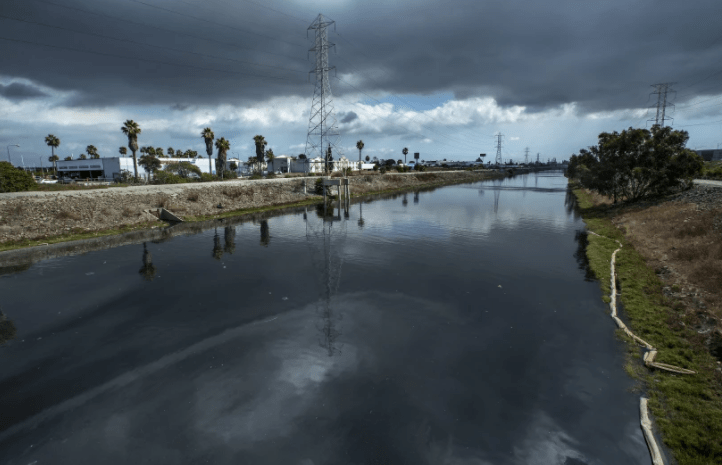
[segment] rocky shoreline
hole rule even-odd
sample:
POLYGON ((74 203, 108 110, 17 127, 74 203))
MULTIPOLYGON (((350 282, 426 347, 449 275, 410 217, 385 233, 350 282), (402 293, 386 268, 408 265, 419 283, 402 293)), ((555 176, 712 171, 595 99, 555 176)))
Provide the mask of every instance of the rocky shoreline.
MULTIPOLYGON (((291 205, 306 201, 319 201, 320 197, 312 193, 316 177, 294 177, 262 180, 238 180, 222 182, 129 187, 79 191, 33 192, 0 195, 0 245, 22 241, 40 241, 66 235, 98 232, 133 227, 151 228, 156 224, 163 224, 154 213, 162 207, 183 218, 194 220, 231 212, 282 205, 291 205)), ((393 190, 421 188, 425 186, 477 181, 506 175, 491 171, 452 171, 446 172, 379 174, 349 176, 352 196, 393 190)))

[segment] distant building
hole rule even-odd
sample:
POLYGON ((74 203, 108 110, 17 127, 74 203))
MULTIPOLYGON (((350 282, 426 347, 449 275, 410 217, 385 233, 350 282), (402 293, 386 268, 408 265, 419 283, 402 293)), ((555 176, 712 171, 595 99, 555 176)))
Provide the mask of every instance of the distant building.
MULTIPOLYGON (((80 159, 67 161, 63 160, 57 162, 58 175, 62 177, 105 179, 111 180, 120 177, 122 171, 128 171, 132 176, 134 173, 134 165, 132 157, 107 157, 104 158, 80 160, 80 159)), ((209 173, 209 164, 207 158, 159 158, 162 168, 169 163, 178 162, 188 162, 198 167, 202 173, 209 173)), ((149 174, 139 163, 137 166, 138 175, 145 178, 149 174)), ((215 174, 215 163, 211 163, 212 174, 215 174)))
POLYGON ((700 156, 706 161, 713 161, 722 160, 722 150, 716 149, 712 150, 696 150, 695 152, 700 156))

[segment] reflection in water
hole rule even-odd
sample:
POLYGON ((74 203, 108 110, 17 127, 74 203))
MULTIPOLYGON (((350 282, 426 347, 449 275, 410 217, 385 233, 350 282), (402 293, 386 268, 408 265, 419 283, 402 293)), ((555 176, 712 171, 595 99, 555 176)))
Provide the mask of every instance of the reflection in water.
POLYGON ((405 206, 407 206, 408 202, 407 195, 405 192, 403 195, 402 205, 405 206))
POLYGON ((221 245, 221 242, 220 237, 218 233, 217 227, 216 226, 213 241, 213 246, 212 257, 217 260, 221 260, 223 253, 223 249, 221 245))
POLYGON ((270 233, 268 222, 267 220, 262 220, 260 224, 260 233, 261 235, 260 244, 265 247, 268 247, 271 238, 270 233))
POLYGON ((414 204, 418 204, 419 202, 419 191, 415 191, 414 194, 414 198, 413 200, 414 204))
POLYGON ((596 279, 596 277, 590 266, 588 256, 587 258, 586 249, 589 243, 588 238, 588 233, 584 230, 577 230, 575 234, 575 240, 577 243, 577 249, 573 255, 578 263, 579 269, 584 270, 585 274, 585 281, 592 281, 596 279))
POLYGON ((7 319, 7 317, 0 309, 0 345, 6 344, 4 343, 15 338, 17 333, 16 328, 14 324, 11 320, 7 319))
POLYGON ((362 229, 365 223, 365 222, 363 219, 363 215, 362 208, 363 202, 362 200, 359 204, 360 214, 359 219, 357 224, 358 224, 359 229, 362 229))
POLYGON ((336 242, 339 249, 346 237, 346 221, 341 219, 340 216, 327 216, 319 223, 306 221, 306 241, 311 253, 312 261, 320 281, 321 294, 317 304, 317 313, 320 321, 317 327, 321 335, 319 345, 326 350, 326 354, 330 357, 341 353, 338 344, 338 339, 341 333, 337 327, 337 323, 342 317, 333 307, 332 300, 338 289, 341 275, 342 259, 340 255, 332 253, 332 243, 336 242))
POLYGON ((578 204, 576 196, 573 193, 571 189, 568 189, 566 193, 565 200, 564 204, 566 209, 567 214, 577 220, 581 217, 578 207, 578 204))
POLYGON ((236 231, 234 226, 226 226, 224 229, 224 246, 223 250, 225 253, 232 254, 235 250, 236 245, 235 244, 235 239, 236 231))
POLYGON ((143 260, 143 265, 139 272, 143 277, 145 279, 149 281, 153 280, 156 274, 156 269, 152 262, 152 254, 148 251, 146 243, 144 241, 143 246, 143 255, 142 262, 143 260))
POLYGON ((501 189, 497 188, 495 189, 494 190, 494 213, 497 214, 498 212, 499 200, 500 194, 500 190, 501 189))

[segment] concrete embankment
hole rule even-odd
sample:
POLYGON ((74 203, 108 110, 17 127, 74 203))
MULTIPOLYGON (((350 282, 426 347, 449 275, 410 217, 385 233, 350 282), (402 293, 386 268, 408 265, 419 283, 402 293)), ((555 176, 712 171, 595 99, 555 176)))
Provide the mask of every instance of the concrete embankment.
MULTIPOLYGON (((122 230, 131 227, 149 228, 160 221, 153 213, 161 207, 192 221, 216 215, 282 205, 289 205, 321 200, 313 192, 316 176, 257 180, 238 180, 221 182, 157 185, 75 191, 31 192, 0 194, 0 244, 34 245, 29 241, 40 241, 67 236, 71 240, 79 235, 122 230)), ((504 176, 492 171, 453 171, 420 173, 370 174, 349 177, 353 196, 403 189, 411 190, 427 186, 467 182, 504 176)))

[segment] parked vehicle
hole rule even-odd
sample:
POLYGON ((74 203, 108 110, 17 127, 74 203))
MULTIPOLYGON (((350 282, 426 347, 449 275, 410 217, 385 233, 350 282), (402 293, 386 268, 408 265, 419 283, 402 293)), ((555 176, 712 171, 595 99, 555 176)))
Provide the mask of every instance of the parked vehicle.
POLYGON ((39 182, 42 184, 53 184, 58 183, 58 180, 56 179, 44 179, 39 182))
POLYGON ((75 184, 75 179, 68 177, 63 177, 58 180, 59 183, 64 184, 75 184))

